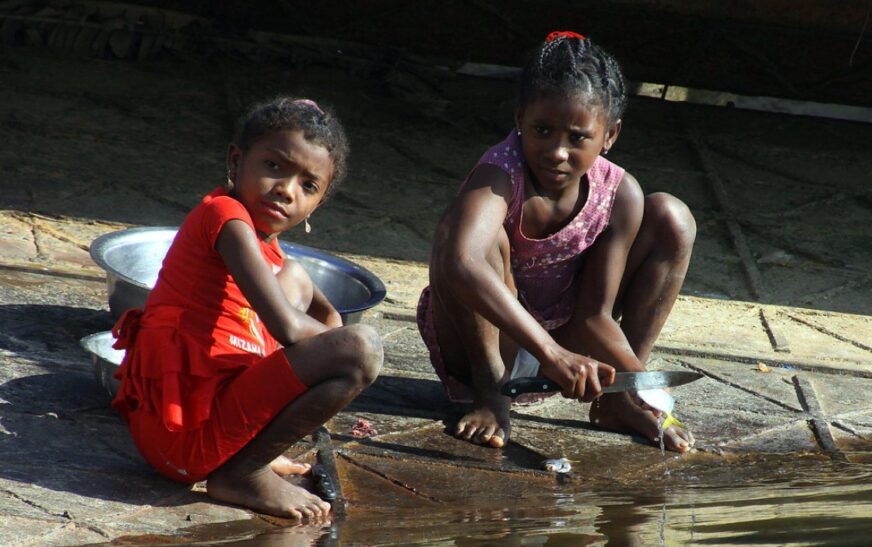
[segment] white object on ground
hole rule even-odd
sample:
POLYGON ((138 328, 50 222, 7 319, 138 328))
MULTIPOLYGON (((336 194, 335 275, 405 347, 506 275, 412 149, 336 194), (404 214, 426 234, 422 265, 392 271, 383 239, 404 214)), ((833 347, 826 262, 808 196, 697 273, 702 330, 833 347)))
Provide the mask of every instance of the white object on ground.
POLYGON ((650 406, 667 414, 671 414, 672 410, 674 409, 675 401, 671 395, 663 389, 652 389, 648 390, 639 390, 637 393, 640 399, 650 406))
POLYGON ((562 473, 566 473, 570 472, 572 467, 570 462, 565 458, 560 458, 556 459, 550 459, 543 461, 542 465, 545 470, 551 472, 562 473))

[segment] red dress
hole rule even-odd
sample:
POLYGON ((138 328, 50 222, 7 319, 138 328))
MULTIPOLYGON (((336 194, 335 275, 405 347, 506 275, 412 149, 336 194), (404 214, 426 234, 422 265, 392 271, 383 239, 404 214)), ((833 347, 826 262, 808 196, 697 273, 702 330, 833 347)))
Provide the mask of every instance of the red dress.
MULTIPOLYGON (((141 453, 157 470, 173 479, 191 483, 202 480, 244 446, 288 404, 307 389, 297 377, 276 340, 268 332, 230 274, 214 245, 226 221, 239 219, 254 227, 250 216, 241 203, 219 188, 210 194, 187 216, 166 256, 156 284, 148 298, 144 310, 130 310, 115 324, 116 348, 128 350, 116 376, 122 383, 112 405, 124 418, 141 453)), ((281 270, 285 258, 275 238, 268 244, 260 242, 263 257, 276 273, 281 270)))

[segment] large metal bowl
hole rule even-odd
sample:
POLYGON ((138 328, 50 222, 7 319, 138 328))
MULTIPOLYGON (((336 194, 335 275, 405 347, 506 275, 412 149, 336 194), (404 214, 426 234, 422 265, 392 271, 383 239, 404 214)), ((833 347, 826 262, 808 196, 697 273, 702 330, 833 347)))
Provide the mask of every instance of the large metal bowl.
POLYGON ((105 331, 86 336, 80 340, 81 345, 88 351, 91 356, 94 372, 99 382, 106 390, 110 398, 113 398, 119 387, 120 382, 112 377, 120 365, 125 355, 125 350, 117 350, 112 347, 115 341, 111 331, 105 331))
MULTIPOLYGON (((91 257, 107 274, 108 299, 111 313, 117 320, 127 309, 143 306, 149 293, 154 286, 164 258, 178 230, 173 227, 142 227, 113 232, 99 237, 94 240, 90 248, 91 257)), ((380 303, 386 295, 385 287, 379 278, 361 266, 326 252, 302 245, 281 241, 280 245, 288 256, 298 260, 331 303, 340 313, 345 324, 357 323, 364 311, 380 303)))

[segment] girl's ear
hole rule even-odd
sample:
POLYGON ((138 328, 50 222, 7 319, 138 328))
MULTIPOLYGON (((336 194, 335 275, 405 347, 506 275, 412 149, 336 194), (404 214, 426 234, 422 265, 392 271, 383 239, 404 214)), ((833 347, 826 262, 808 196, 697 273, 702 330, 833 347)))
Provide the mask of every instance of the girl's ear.
POLYGON ((514 118, 516 130, 520 133, 521 123, 521 119, 523 115, 523 110, 521 106, 516 106, 514 112, 514 118))
POLYGON ((619 118, 608 131, 605 140, 603 147, 604 150, 608 150, 612 148, 618 138, 621 128, 622 122, 619 118))
POLYGON ((240 147, 234 143, 231 143, 228 148, 227 157, 227 174, 229 179, 235 179, 240 159, 242 155, 242 151, 240 147))

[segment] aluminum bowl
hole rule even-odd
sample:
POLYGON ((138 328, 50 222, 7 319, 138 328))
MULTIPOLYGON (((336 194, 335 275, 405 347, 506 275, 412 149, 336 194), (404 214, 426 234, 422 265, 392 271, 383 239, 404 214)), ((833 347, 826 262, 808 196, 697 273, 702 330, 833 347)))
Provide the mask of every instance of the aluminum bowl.
MULTIPOLYGON (((143 227, 118 231, 103 235, 94 240, 90 248, 91 257, 107 274, 108 302, 111 313, 117 320, 128 308, 143 307, 149 293, 154 286, 164 258, 177 232, 175 227, 143 227)), ((326 252, 302 245, 280 241, 280 246, 288 256, 298 260, 324 294, 341 315, 345 325, 359 322, 363 312, 379 304, 386 295, 385 287, 379 278, 361 266, 326 252)))
POLYGON ((125 350, 116 350, 112 346, 116 340, 110 331, 105 331, 86 336, 80 340, 81 345, 88 351, 91 356, 94 372, 99 382, 106 390, 110 398, 113 398, 119 387, 120 382, 112 377, 125 356, 125 350))

